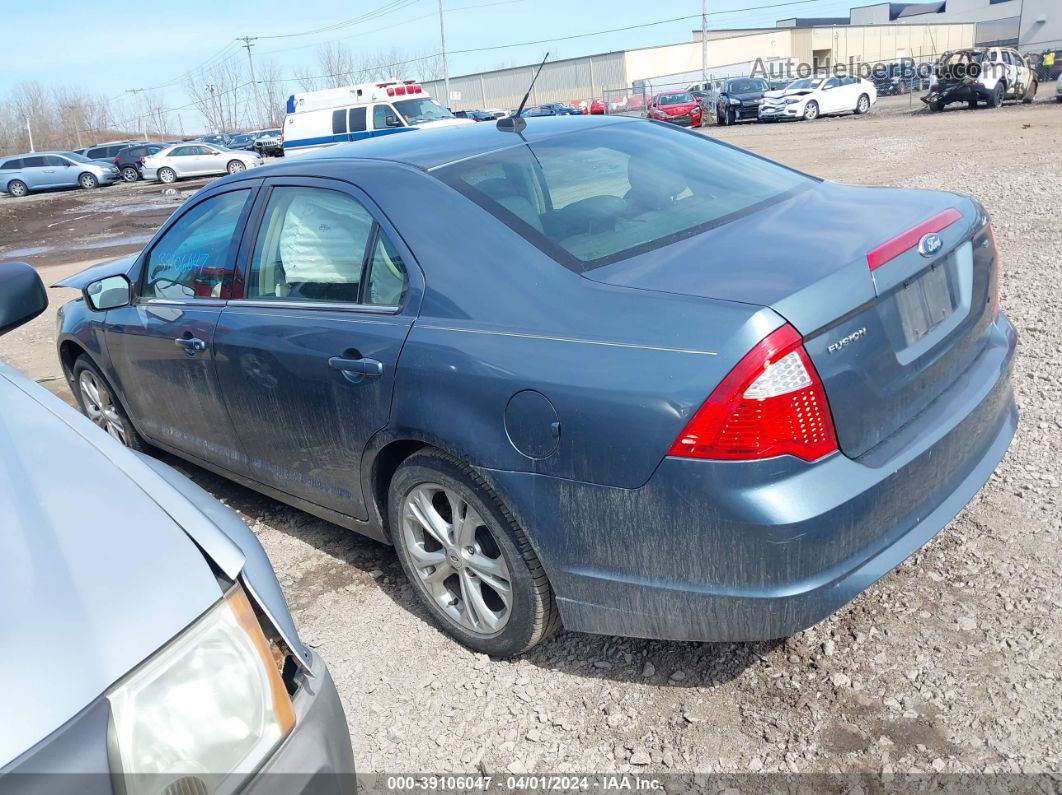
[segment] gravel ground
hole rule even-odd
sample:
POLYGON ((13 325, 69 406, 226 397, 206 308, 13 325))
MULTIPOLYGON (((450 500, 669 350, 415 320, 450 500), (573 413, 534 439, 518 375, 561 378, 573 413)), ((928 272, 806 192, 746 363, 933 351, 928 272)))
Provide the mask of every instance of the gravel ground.
MULTIPOLYGON (((1003 261, 1002 306, 1022 334, 1014 380, 1023 420, 1017 438, 999 470, 968 507, 930 545, 832 617, 786 641, 748 644, 672 643, 562 633, 518 660, 493 660, 464 650, 428 623, 390 550, 179 462, 172 462, 245 516, 271 556, 305 640, 326 657, 345 704, 359 772, 650 772, 1043 773, 1060 771, 1060 682, 1059 487, 1062 440, 1062 318, 1056 270, 1062 262, 1062 108, 1050 102, 980 111, 911 112, 907 97, 884 101, 870 116, 705 131, 809 172, 842 181, 962 191, 977 195, 992 214, 1003 261)), ((0 354, 64 395, 54 356, 52 313, 0 341, 0 354)), ((67 193, 22 206, 0 199, 0 258, 5 258, 11 223, 74 200, 67 193)), ((47 279, 80 269, 86 252, 50 253, 39 262, 47 279)))

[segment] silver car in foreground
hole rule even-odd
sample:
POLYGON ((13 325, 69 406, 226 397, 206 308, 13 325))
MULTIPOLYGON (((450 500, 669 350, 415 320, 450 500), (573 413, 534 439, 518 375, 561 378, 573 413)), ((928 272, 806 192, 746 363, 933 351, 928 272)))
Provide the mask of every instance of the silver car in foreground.
MULTIPOLYGON (((352 749, 340 700, 324 662, 301 642, 268 559, 251 531, 235 514, 166 464, 133 452, 47 391, 0 363, 0 533, 0 648, 0 680, 0 790, 7 795, 34 793, 94 793, 345 792, 354 790, 352 749)), ((40 314, 48 303, 42 283, 30 265, 0 264, 0 334, 40 314)), ((117 404, 96 380, 88 413, 106 426, 117 404)))
POLYGON ((156 179, 163 183, 172 183, 181 178, 229 173, 237 173, 263 164, 264 160, 259 154, 247 151, 230 150, 225 148, 201 143, 192 142, 173 145, 145 158, 142 168, 144 179, 156 179))
POLYGON ((36 152, 0 158, 0 190, 16 197, 22 197, 33 191, 79 186, 86 189, 91 189, 118 181, 120 171, 112 164, 93 160, 69 151, 36 152))

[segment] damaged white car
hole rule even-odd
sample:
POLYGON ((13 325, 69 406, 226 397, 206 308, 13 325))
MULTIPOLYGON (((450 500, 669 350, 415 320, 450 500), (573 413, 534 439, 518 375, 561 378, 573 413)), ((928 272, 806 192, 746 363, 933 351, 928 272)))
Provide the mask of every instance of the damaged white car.
POLYGON ((854 76, 809 77, 796 80, 784 89, 766 92, 759 109, 759 120, 770 121, 784 119, 802 119, 810 121, 824 115, 833 115, 845 113, 866 114, 877 100, 877 92, 873 82, 854 76))

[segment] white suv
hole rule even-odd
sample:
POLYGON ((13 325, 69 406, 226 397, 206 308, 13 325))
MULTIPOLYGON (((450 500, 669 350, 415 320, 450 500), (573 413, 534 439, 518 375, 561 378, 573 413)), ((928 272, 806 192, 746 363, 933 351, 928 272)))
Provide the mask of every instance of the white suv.
POLYGON ((1018 99, 1027 104, 1033 102, 1038 86, 1036 75, 1022 55, 1016 49, 1005 47, 963 49, 945 53, 936 64, 934 82, 928 95, 922 98, 932 112, 942 111, 947 104, 964 101, 973 109, 981 100, 990 107, 999 107, 1005 99, 1018 99))

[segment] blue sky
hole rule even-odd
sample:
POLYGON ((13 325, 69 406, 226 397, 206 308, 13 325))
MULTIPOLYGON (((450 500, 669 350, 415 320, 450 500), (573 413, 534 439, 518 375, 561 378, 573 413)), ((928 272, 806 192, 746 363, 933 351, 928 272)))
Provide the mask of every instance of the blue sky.
MULTIPOLYGON (((0 74, 0 96, 25 79, 80 86, 114 96, 129 88, 152 87, 171 82, 160 89, 169 104, 185 100, 179 77, 229 46, 236 36, 288 36, 256 42, 255 58, 273 58, 289 78, 293 68, 313 63, 318 44, 337 39, 356 50, 381 51, 396 47, 410 53, 425 53, 439 48, 437 0, 316 0, 300 3, 269 3, 258 0, 181 0, 175 3, 65 0, 6 0, 3 7, 6 30, 37 31, 32 46, 19 47, 17 56, 6 58, 0 74), (375 19, 303 36, 289 35, 325 27, 390 6, 375 19)), ((454 51, 573 35, 678 17, 700 15, 701 0, 444 0, 448 49, 454 51)), ((454 55, 449 60, 452 75, 492 68, 501 63, 522 64, 538 60, 548 48, 553 59, 619 49, 689 40, 697 19, 559 42, 454 55)), ((784 0, 709 0, 710 13, 710 22, 717 27, 772 25, 776 19, 792 16, 847 14, 851 0, 811 0, 781 8, 750 10, 784 0)))

